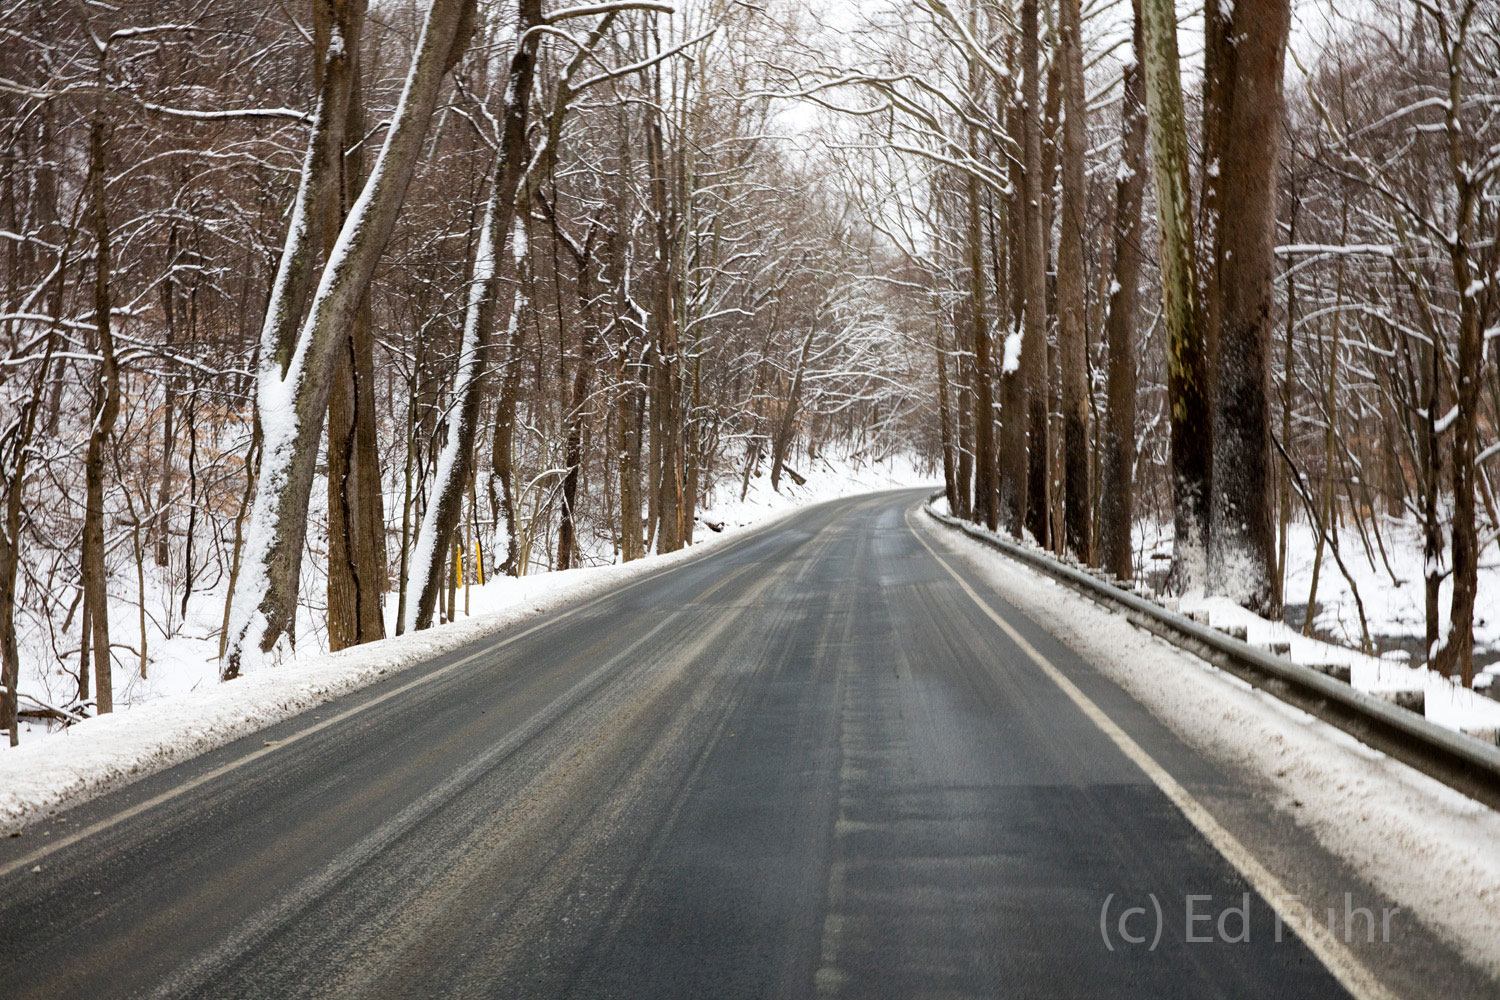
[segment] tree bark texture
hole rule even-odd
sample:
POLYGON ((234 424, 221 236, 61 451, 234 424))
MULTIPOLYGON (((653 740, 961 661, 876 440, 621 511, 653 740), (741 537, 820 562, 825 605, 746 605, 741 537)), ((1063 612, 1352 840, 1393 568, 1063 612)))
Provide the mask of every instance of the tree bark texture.
POLYGON ((1214 431, 1215 459, 1211 493, 1209 579, 1210 589, 1272 619, 1280 615, 1280 593, 1274 585, 1275 548, 1274 509, 1270 465, 1271 441, 1270 378, 1273 326, 1272 308, 1277 205, 1276 180, 1282 132, 1282 76, 1290 13, 1289 0, 1238 0, 1232 19, 1233 53, 1221 66, 1232 80, 1230 103, 1224 122, 1222 177, 1225 191, 1235 192, 1221 205, 1220 232, 1223 265, 1219 275, 1219 332, 1214 431))

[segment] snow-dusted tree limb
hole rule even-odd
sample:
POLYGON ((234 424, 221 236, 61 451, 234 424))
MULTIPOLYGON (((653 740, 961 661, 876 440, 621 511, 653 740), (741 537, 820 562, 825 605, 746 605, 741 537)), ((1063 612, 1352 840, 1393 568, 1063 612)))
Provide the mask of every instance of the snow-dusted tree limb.
MULTIPOLYGON (((446 74, 461 55, 473 26, 474 0, 432 0, 388 136, 364 188, 352 207, 329 256, 290 353, 283 337, 290 307, 277 300, 278 310, 267 314, 257 398, 265 444, 255 501, 245 543, 244 565, 231 608, 222 674, 225 679, 236 677, 249 661, 271 651, 283 635, 292 636, 308 505, 329 393, 334 359, 396 221, 446 74)), ((294 230, 287 237, 290 251, 298 238, 294 230)), ((310 225, 294 219, 293 227, 310 225)))
POLYGON ((676 8, 671 4, 652 2, 648 0, 612 0, 604 3, 579 5, 560 9, 543 15, 537 24, 548 25, 556 24, 569 19, 580 17, 614 14, 629 10, 645 10, 669 15, 676 12, 676 8))
POLYGON ((207 110, 197 110, 172 107, 143 101, 140 106, 146 110, 171 117, 207 121, 258 120, 263 119, 291 121, 310 125, 315 123, 316 115, 310 116, 305 112, 289 108, 258 108, 207 110))

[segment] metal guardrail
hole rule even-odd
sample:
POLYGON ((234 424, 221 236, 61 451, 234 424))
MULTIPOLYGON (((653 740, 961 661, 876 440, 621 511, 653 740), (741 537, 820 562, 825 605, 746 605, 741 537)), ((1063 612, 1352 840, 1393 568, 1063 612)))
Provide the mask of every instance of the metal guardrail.
POLYGON ((1274 655, 1032 549, 997 536, 931 507, 932 497, 923 507, 929 516, 1053 578, 1097 602, 1123 612, 1131 622, 1200 657, 1474 799, 1500 810, 1500 748, 1442 727, 1413 712, 1367 694, 1311 668, 1274 655))

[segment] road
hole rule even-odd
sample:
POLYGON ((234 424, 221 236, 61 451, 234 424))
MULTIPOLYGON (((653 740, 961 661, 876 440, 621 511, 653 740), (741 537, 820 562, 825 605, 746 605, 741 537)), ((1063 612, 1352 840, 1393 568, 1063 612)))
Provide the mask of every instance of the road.
POLYGON ((609 594, 499 635, 83 806, 0 847, 0 867, 73 830, 101 828, 0 879, 0 996, 403 997, 1346 997, 1326 966, 1286 927, 1278 940, 1274 911, 1149 775, 991 616, 1003 618, 1187 788, 1222 788, 1232 780, 1190 754, 1125 695, 935 551, 910 490, 820 505, 609 594), (1150 895, 1166 910, 1155 949, 1120 939, 1157 932, 1150 895), (1240 928, 1227 907, 1248 907, 1249 942, 1231 942, 1240 928), (1185 904, 1211 917, 1188 927, 1185 904), (398 698, 380 693, 425 677, 398 698), (177 791, 150 809, 131 806, 177 791))

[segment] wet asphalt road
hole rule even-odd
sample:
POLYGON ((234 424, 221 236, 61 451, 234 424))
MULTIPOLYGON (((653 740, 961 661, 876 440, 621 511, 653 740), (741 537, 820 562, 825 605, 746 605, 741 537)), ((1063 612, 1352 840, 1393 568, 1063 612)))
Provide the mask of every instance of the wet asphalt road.
MULTIPOLYGON (((1245 901, 1246 883, 1148 779, 982 612, 917 537, 935 530, 911 510, 920 495, 910 491, 822 504, 590 603, 553 614, 518 640, 519 627, 86 805, 0 845, 0 868, 66 831, 97 822, 429 673, 433 679, 236 768, 0 878, 0 996, 405 997, 1344 997, 1331 975, 1252 893, 1248 942, 1188 943, 1183 898, 1203 894, 1211 921, 1245 901), (1155 950, 1118 940, 1118 913, 1154 894, 1166 911, 1155 950), (445 673, 443 667, 508 637, 510 643, 445 673), (1101 939, 1101 908, 1113 893, 1110 943, 1101 939)), ((998 599, 987 599, 1187 787, 1206 789, 1251 815, 1253 795, 1193 755, 1109 682, 998 599)), ((1124 927, 1147 936, 1157 928, 1149 908, 1124 927)))

